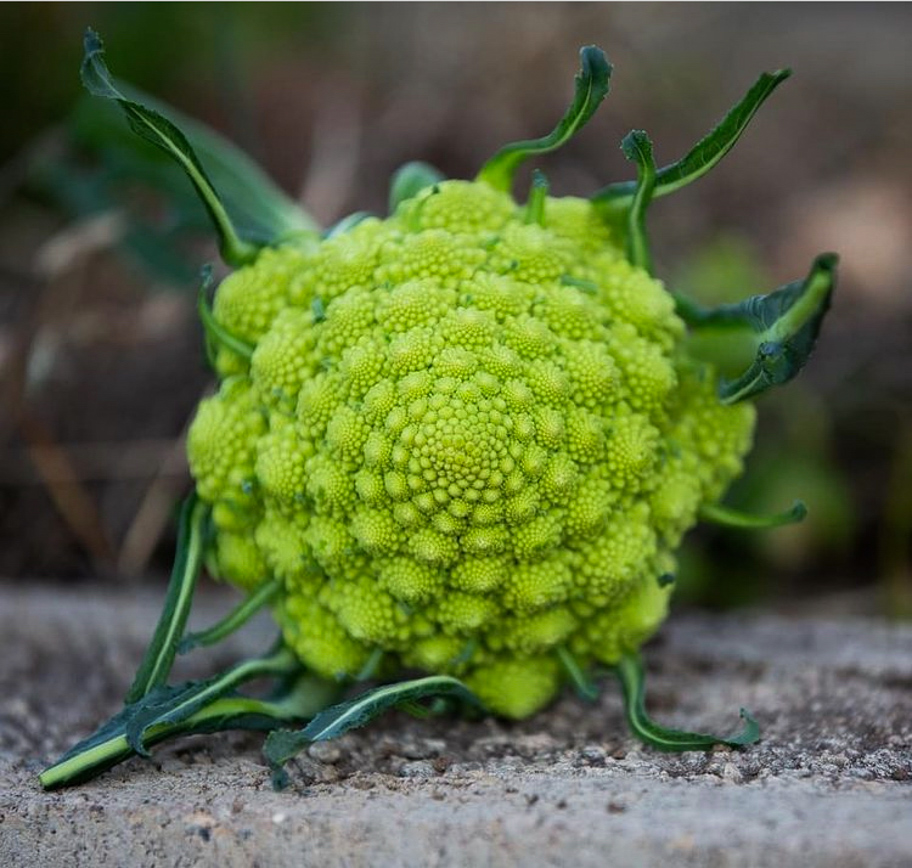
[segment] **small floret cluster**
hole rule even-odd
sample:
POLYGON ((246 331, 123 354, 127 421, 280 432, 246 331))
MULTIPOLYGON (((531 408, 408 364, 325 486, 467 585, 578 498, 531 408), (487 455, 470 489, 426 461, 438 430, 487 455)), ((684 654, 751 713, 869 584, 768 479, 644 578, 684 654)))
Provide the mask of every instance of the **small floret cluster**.
POLYGON ((627 260, 622 245, 588 199, 548 197, 536 214, 485 182, 444 181, 406 200, 385 220, 370 218, 312 245, 271 248, 221 282, 213 312, 220 326, 253 348, 250 358, 223 345, 216 352, 221 389, 202 403, 189 434, 189 458, 200 498, 212 505, 216 534, 210 567, 215 574, 250 590, 272 575, 285 584, 275 611, 288 645, 308 668, 325 677, 355 676, 381 654, 383 670, 458 674, 490 710, 509 716, 526 717, 552 698, 560 684, 562 650, 583 663, 614 664, 651 634, 665 616, 676 549, 702 505, 716 502, 741 468, 755 422, 751 404, 720 404, 713 370, 690 359, 684 349, 684 327, 664 286, 627 260))

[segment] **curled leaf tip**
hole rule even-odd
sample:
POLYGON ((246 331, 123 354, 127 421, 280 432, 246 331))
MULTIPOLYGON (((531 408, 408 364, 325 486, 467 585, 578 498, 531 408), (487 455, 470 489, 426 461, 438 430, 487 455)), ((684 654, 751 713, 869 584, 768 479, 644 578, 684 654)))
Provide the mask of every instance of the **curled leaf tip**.
MULTIPOLYGON (((732 107, 722 120, 681 159, 657 170, 654 197, 665 196, 697 180, 711 170, 734 146, 760 107, 778 86, 792 74, 790 69, 782 69, 770 73, 764 72, 738 103, 732 107)), ((598 191, 591 197, 594 204, 610 212, 622 211, 629 208, 637 189, 637 183, 628 181, 610 184, 598 191)))
POLYGON ((760 737, 760 729, 752 715, 744 708, 740 708, 740 717, 745 723, 739 732, 726 736, 682 731, 665 727, 652 720, 645 710, 645 677, 641 657, 636 653, 630 653, 621 658, 615 668, 622 690, 628 722, 634 734, 643 741, 660 750, 674 752, 697 750, 708 750, 718 744, 739 748, 755 743, 760 737))
POLYGON ((624 137, 621 144, 622 151, 627 159, 637 164, 637 178, 635 192, 628 209, 627 218, 627 258, 632 264, 650 273, 652 272, 652 261, 646 227, 646 213, 654 193, 656 180, 656 169, 653 154, 653 143, 644 130, 633 130, 624 137))
POLYGON ((538 139, 518 141, 504 146, 487 161, 478 174, 476 180, 485 182, 499 190, 510 191, 517 169, 530 157, 550 152, 560 147, 577 133, 591 118, 609 91, 612 66, 603 51, 595 46, 584 46, 580 52, 580 70, 575 79, 575 89, 573 101, 565 114, 551 133, 538 139))
MULTIPOLYGON (((814 349, 824 318, 829 308, 835 284, 838 256, 833 253, 826 253, 815 258, 807 278, 784 286, 767 295, 750 298, 741 304, 721 309, 721 319, 740 320, 753 329, 756 348, 755 360, 742 375, 733 380, 722 380, 719 389, 719 398, 725 404, 731 404, 760 394, 773 386, 782 385, 794 378, 805 365, 814 349)), ((715 316, 710 311, 709 320, 715 316)))
POLYGON ((179 164, 193 185, 208 214, 218 235, 221 254, 227 263, 237 266, 249 263, 256 257, 259 247, 240 238, 223 202, 184 132, 158 111, 128 97, 118 89, 105 62, 102 38, 89 27, 84 36, 84 55, 80 72, 83 85, 94 96, 112 100, 119 104, 133 132, 140 137, 163 151, 179 164))

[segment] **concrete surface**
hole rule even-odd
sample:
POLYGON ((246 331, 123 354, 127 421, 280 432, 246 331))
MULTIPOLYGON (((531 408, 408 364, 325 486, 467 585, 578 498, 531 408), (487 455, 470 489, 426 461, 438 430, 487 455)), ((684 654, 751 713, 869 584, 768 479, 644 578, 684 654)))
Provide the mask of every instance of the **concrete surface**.
MULTIPOLYGON (((874 620, 786 618, 769 614, 675 617, 648 650, 650 709, 666 724, 729 731, 741 704, 751 708, 764 730, 763 742, 747 750, 667 755, 643 748, 626 734, 617 688, 609 680, 598 703, 589 706, 569 696, 532 720, 513 726, 496 722, 418 721, 397 713, 335 743, 319 745, 291 766, 292 786, 273 793, 256 734, 238 733, 189 740, 158 749, 152 761, 132 760, 88 784, 46 795, 35 780, 43 766, 117 708, 158 612, 158 596, 87 588, 29 591, 0 586, 0 866, 263 866, 675 866, 912 866, 912 626, 890 627, 874 620)), ((268 645, 270 627, 262 621, 225 648, 180 674, 197 675, 268 645)), ((200 602, 203 623, 225 609, 226 597, 211 594, 200 602)))

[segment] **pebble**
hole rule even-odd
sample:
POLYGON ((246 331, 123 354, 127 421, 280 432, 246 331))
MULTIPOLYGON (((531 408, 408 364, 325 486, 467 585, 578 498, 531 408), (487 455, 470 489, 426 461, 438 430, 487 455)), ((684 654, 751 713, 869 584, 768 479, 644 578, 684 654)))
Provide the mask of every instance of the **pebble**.
POLYGON ((340 747, 332 742, 315 742, 307 748, 308 756, 312 759, 322 763, 333 764, 339 762, 343 755, 340 747))
POLYGON ((433 764, 425 760, 416 760, 404 763, 398 771, 399 777, 412 778, 425 778, 434 777, 436 773, 433 764))

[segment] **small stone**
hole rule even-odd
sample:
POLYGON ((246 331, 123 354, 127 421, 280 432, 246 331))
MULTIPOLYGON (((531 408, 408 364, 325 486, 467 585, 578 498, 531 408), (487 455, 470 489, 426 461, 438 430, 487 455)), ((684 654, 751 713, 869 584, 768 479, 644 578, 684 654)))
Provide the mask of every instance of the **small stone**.
POLYGON ((435 776, 435 770, 432 764, 425 760, 418 760, 404 763, 398 771, 399 777, 412 778, 427 778, 435 776))
POLYGON ((732 783, 739 784, 743 782, 743 776, 741 771, 738 766, 731 762, 724 763, 721 773, 722 780, 732 783))
POLYGON ((446 748, 446 743, 438 739, 417 739, 413 740, 404 740, 396 745, 396 753, 410 760, 421 760, 440 755, 446 748))
POLYGON ((581 759, 590 766, 602 767, 606 764, 607 753, 604 748, 596 745, 587 745, 582 748, 579 754, 581 759))
POLYGON ((322 763, 333 764, 338 762, 342 757, 342 751, 339 746, 331 742, 316 742, 307 747, 307 753, 310 758, 322 763))

